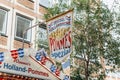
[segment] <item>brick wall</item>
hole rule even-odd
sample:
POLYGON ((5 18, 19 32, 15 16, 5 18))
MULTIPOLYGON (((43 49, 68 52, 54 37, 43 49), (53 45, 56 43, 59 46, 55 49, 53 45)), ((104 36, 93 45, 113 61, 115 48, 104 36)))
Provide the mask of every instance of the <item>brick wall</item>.
POLYGON ((0 45, 8 46, 7 45, 7 37, 1 36, 0 37, 0 45))
POLYGON ((34 10, 34 2, 27 0, 17 0, 17 2, 29 8, 30 9, 34 10))
POLYGON ((45 14, 46 13, 46 9, 44 7, 40 6, 39 7, 39 11, 41 14, 45 14))
POLYGON ((0 52, 7 52, 9 50, 1 48, 0 47, 0 52))
MULTIPOLYGON (((14 40, 14 48, 18 49, 21 48, 22 48, 22 42, 20 41, 14 40)), ((29 48, 29 43, 24 43, 24 48, 29 48)))
MULTIPOLYGON (((35 13, 34 10, 35 2, 33 2, 29 0, 15 0, 18 2, 16 3, 22 4, 20 5, 16 4, 12 3, 15 1, 9 0, 0 0, 0 4, 4 4, 2 5, 0 5, 1 6, 4 8, 5 6, 5 9, 8 9, 10 13, 11 11, 12 13, 11 8, 14 10, 14 8, 16 13, 14 14, 18 13, 22 14, 26 16, 29 15, 28 18, 29 16, 32 20, 33 16, 35 19, 36 17, 40 19, 43 19, 43 16, 45 12, 46 12, 45 7, 39 5, 38 7, 40 8, 38 10, 40 11, 40 15, 39 13, 35 13), (23 5, 24 6, 20 6, 22 5, 23 5), (23 13, 20 13, 21 12, 23 13), (24 13, 26 14, 23 14, 24 13)), ((6 51, 7 48, 10 49, 14 48, 17 49, 22 47, 22 42, 21 41, 13 40, 10 41, 14 43, 9 44, 11 43, 6 43, 9 42, 8 39, 8 37, 6 36, 0 36, 0 46, 3 46, 2 47, 2 48, 0 47, 0 52, 1 51, 6 51), (5 49, 2 49, 4 46, 5 46, 5 49)), ((29 43, 24 43, 24 47, 27 48, 29 47, 29 43)), ((15 24, 13 23, 12 27, 13 25, 12 29, 13 28, 15 24)), ((14 35, 7 35, 11 37, 12 36, 14 35)), ((10 38, 13 39, 15 38, 10 38)), ((9 17, 9 14, 8 15, 9 17)), ((9 20, 8 21, 9 23, 9 20)))

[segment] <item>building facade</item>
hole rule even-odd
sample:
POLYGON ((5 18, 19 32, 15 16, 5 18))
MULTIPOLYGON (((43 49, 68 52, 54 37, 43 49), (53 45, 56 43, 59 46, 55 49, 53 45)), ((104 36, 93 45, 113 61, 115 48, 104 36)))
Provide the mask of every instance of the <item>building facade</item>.
MULTIPOLYGON (((23 37, 23 33, 25 30, 26 29, 34 25, 38 22, 44 22, 44 19, 43 18, 45 11, 46 13, 44 4, 40 4, 40 0, 0 0, 0 52, 2 52, 15 49, 21 48, 23 43, 22 42, 23 37)), ((33 44, 33 47, 35 47, 36 31, 38 28, 39 27, 34 27, 36 28, 33 28, 27 31, 25 35, 24 33, 24 43, 25 41, 24 46, 26 48, 28 48, 31 43, 33 44)))
MULTIPOLYGON (((45 10, 46 6, 45 3, 39 3, 43 0, 0 0, 0 52, 8 52, 12 50, 19 49, 17 48, 22 48, 23 44, 23 34, 26 29, 38 23, 39 22, 44 22, 44 17, 43 19, 44 13, 47 11, 45 10)), ((24 36, 24 48, 28 48, 32 46, 29 44, 33 44, 32 47, 35 48, 36 48, 36 38, 37 30, 39 30, 39 25, 33 28, 28 30, 24 36)), ((9 78, 9 80, 25 80, 39 80, 35 78, 31 78, 14 74, 2 72, 0 70, 0 80, 1 80, 1 76, 2 77, 6 78, 5 80, 8 80, 7 78, 9 78)), ((0 65, 1 67, 2 65, 2 64, 0 65)), ((42 78, 41 80, 43 80, 42 78)))

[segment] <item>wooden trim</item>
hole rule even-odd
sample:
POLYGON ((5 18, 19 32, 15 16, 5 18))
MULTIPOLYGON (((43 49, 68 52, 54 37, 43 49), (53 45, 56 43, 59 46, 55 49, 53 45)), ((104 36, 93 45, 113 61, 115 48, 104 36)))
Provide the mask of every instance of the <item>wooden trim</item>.
POLYGON ((55 16, 45 21, 47 22, 56 18, 68 13, 73 11, 75 9, 71 9, 67 11, 57 15, 58 16, 55 16))

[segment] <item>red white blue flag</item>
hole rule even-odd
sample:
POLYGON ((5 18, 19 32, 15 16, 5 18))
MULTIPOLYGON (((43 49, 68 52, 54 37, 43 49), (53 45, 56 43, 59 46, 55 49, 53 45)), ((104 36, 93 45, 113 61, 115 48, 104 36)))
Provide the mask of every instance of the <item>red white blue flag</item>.
POLYGON ((55 73, 58 77, 60 74, 60 70, 57 68, 55 72, 55 73))
POLYGON ((11 50, 10 53, 11 51, 11 55, 13 59, 17 59, 18 57, 18 50, 11 50))

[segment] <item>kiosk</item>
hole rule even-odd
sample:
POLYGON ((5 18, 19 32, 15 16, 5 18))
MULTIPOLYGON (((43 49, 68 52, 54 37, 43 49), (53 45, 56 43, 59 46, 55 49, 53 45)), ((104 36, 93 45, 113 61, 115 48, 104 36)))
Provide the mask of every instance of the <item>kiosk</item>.
MULTIPOLYGON (((45 64, 43 65, 38 61, 37 61, 35 57, 37 52, 38 51, 36 51, 32 49, 21 49, 17 50, 13 50, 9 52, 0 52, 0 80, 59 80, 61 79, 50 71, 49 70, 45 65, 45 64)), ((49 62, 49 58, 46 63, 47 64, 50 65, 48 64, 52 64, 50 60, 49 62)))

